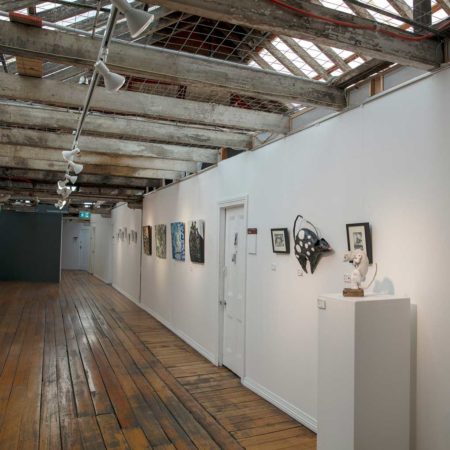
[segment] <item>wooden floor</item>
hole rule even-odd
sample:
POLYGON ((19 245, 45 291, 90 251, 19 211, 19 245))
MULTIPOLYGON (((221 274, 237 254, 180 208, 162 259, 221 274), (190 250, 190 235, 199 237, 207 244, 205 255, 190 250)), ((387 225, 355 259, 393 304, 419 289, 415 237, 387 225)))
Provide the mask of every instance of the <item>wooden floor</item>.
POLYGON ((149 315, 109 286, 82 272, 64 272, 61 284, 0 283, 0 450, 57 448, 70 449, 195 449, 287 449, 308 450, 316 448, 316 435, 241 385, 239 379, 225 368, 215 367, 149 315))

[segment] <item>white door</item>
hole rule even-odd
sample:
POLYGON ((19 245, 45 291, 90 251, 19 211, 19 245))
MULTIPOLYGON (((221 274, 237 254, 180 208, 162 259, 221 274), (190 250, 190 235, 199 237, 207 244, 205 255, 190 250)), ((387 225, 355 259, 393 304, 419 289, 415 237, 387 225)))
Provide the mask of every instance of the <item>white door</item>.
POLYGON ((243 376, 244 362, 244 333, 245 293, 245 241, 246 236, 244 206, 228 207, 225 213, 224 290, 224 303, 223 346, 223 364, 239 376, 243 376))
POLYGON ((80 265, 79 269, 87 271, 89 270, 89 264, 90 242, 90 228, 81 228, 79 236, 80 256, 80 265))
POLYGON ((91 254, 90 252, 89 271, 92 275, 93 274, 95 269, 95 244, 96 228, 95 226, 91 226, 90 246, 91 254))

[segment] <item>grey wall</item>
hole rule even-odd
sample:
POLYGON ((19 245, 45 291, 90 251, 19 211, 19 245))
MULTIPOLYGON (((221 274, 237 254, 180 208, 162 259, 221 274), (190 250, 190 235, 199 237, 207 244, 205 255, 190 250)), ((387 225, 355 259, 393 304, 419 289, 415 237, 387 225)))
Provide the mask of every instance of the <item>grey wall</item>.
POLYGON ((27 213, 0 211, 0 280, 10 280, 56 282, 60 281, 60 262, 62 214, 27 213))

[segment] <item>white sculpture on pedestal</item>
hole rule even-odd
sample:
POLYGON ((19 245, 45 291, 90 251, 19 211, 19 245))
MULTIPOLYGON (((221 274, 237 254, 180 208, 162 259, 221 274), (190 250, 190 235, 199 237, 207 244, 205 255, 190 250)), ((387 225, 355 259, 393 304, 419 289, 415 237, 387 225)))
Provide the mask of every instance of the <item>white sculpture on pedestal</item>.
POLYGON ((377 272, 377 266, 375 263, 375 272, 373 277, 370 283, 366 286, 362 287, 362 282, 365 281, 368 272, 369 266, 369 260, 367 255, 364 251, 360 250, 352 250, 354 251, 349 251, 344 254, 344 262, 349 262, 353 264, 354 268, 350 276, 351 289, 344 289, 344 296, 364 296, 364 289, 367 289, 373 282, 376 276, 377 272))

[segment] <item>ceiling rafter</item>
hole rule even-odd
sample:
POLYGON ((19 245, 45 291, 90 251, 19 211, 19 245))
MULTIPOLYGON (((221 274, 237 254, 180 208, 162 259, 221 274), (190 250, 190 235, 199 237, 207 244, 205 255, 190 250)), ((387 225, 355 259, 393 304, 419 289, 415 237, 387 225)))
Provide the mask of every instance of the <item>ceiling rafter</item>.
MULTIPOLYGON (((217 0, 213 2, 207 2, 203 0, 159 0, 160 4, 169 8, 228 22, 272 32, 279 35, 284 35, 312 41, 320 44, 339 47, 351 51, 360 51, 369 56, 419 68, 428 70, 436 67, 443 61, 443 57, 439 42, 433 40, 417 42, 411 42, 393 38, 380 32, 380 30, 399 33, 398 29, 377 23, 376 30, 355 28, 347 29, 333 23, 316 21, 298 14, 293 13, 270 2, 265 2, 255 11, 253 0, 217 0)), ((301 0, 285 0, 288 5, 294 6, 313 14, 337 21, 349 23, 359 26, 373 27, 375 23, 363 18, 301 0)), ((150 0, 144 1, 150 4, 150 0)))
MULTIPOLYGON (((279 133, 286 133, 289 128, 289 118, 282 115, 233 107, 140 93, 121 91, 112 96, 103 87, 97 87, 91 105, 92 110, 156 118, 169 120, 247 130, 272 131, 279 133)), ((64 107, 79 108, 86 94, 87 86, 72 84, 69 90, 65 83, 55 81, 9 75, 0 73, 0 97, 29 101, 64 107)))
MULTIPOLYGON (((299 102, 312 105, 319 105, 339 109, 345 106, 345 97, 343 92, 320 83, 297 77, 256 70, 243 65, 228 63, 210 58, 190 55, 149 46, 144 48, 113 42, 110 48, 110 55, 108 59, 108 65, 111 70, 121 73, 139 75, 165 81, 212 88, 219 93, 231 92, 271 100, 299 102)), ((98 51, 98 43, 79 36, 5 22, 0 30, 0 50, 11 54, 30 56, 77 65, 92 67, 98 51)))

